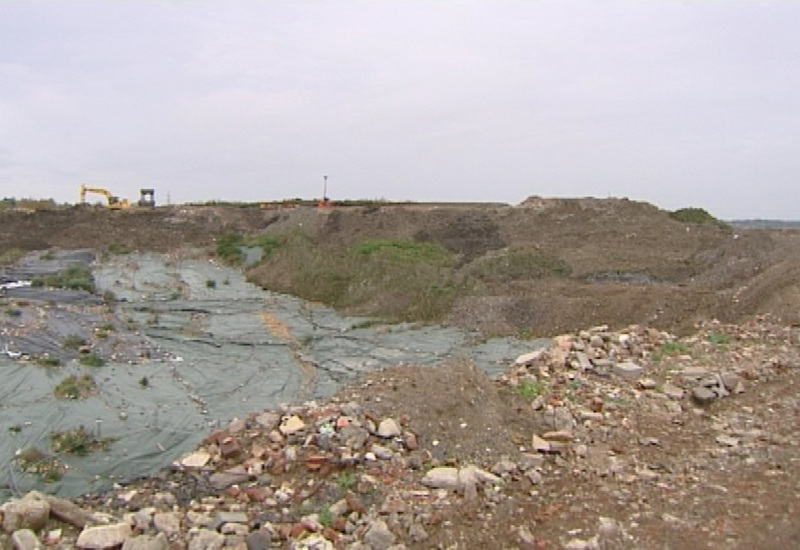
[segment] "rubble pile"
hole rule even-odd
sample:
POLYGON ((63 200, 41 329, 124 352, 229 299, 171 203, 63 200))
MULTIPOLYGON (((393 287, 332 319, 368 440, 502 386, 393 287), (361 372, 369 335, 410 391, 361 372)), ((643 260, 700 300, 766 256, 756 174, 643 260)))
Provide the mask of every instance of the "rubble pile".
MULTIPOLYGON (((460 539, 463 547, 482 547, 486 538, 464 542, 465 525, 487 537, 497 536, 522 548, 643 548, 658 541, 653 534, 678 527, 687 533, 710 531, 689 514, 687 503, 730 491, 724 482, 735 467, 775 472, 775 456, 800 448, 797 435, 782 429, 774 410, 735 405, 736 398, 798 370, 798 329, 778 325, 767 317, 742 326, 707 324, 689 339, 637 325, 619 332, 599 327, 555 338, 551 347, 523 355, 496 381, 501 401, 520 421, 513 428, 513 453, 493 451, 500 428, 485 436, 483 459, 465 463, 436 451, 458 437, 446 429, 444 421, 425 419, 437 405, 446 410, 449 394, 425 395, 431 406, 380 414, 374 412, 387 395, 431 391, 425 384, 408 391, 397 382, 355 386, 324 402, 309 402, 246 415, 207 436, 202 445, 157 476, 71 502, 34 492, 4 504, 1 511, 6 540, 16 548, 191 548, 385 549, 447 547, 460 539), (593 492, 579 493, 582 482, 593 492)), ((455 398, 475 398, 480 407, 490 406, 459 389, 455 398)), ((465 435, 475 427, 468 420, 460 424, 465 435)))

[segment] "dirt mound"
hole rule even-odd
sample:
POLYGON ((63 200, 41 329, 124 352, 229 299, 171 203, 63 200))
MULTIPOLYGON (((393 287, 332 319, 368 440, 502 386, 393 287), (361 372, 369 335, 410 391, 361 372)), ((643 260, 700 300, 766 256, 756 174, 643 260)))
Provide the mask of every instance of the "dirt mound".
MULTIPOLYGON (((775 313, 788 323, 800 322, 800 232, 793 230, 736 229, 713 223, 701 224, 680 222, 650 204, 620 199, 547 199, 532 197, 518 206, 496 205, 375 204, 320 210, 307 206, 256 208, 221 207, 172 207, 114 212, 92 207, 30 213, 15 211, 0 212, 0 254, 13 249, 84 248, 118 248, 213 255, 215 239, 230 231, 245 234, 304 235, 293 250, 274 255, 247 272, 250 279, 263 286, 317 300, 334 300, 352 314, 399 316, 417 301, 440 297, 442 290, 451 302, 415 304, 425 317, 490 334, 543 336, 605 321, 617 327, 642 322, 677 332, 689 332, 696 321, 716 318, 733 322, 758 313, 775 313), (433 291, 417 288, 414 295, 399 291, 406 283, 392 278, 392 267, 377 272, 378 280, 360 280, 341 272, 341 260, 353 246, 373 239, 437 243, 454 255, 454 265, 432 267, 425 272, 431 279, 417 281, 433 291)), ((419 277, 420 272, 408 269, 407 278, 419 277)))

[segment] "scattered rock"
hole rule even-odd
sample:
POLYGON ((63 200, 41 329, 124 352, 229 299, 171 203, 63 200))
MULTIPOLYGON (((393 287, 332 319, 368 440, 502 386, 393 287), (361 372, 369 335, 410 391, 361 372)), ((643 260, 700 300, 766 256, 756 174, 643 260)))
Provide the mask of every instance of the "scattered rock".
POLYGON ((90 550, 101 550, 121 547, 131 534, 131 528, 129 524, 125 523, 116 523, 118 524, 88 527, 84 528, 77 540, 76 545, 78 548, 90 550))

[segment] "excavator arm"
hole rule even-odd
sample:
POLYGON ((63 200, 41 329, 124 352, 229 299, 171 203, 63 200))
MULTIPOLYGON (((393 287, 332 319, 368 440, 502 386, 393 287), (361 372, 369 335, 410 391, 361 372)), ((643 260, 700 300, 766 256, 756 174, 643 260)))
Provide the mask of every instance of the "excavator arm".
POLYGON ((81 204, 85 204, 86 200, 86 194, 89 193, 99 194, 105 197, 107 202, 107 207, 114 210, 125 209, 129 208, 130 205, 127 199, 121 199, 113 194, 105 188, 87 186, 82 184, 80 188, 80 200, 81 204))

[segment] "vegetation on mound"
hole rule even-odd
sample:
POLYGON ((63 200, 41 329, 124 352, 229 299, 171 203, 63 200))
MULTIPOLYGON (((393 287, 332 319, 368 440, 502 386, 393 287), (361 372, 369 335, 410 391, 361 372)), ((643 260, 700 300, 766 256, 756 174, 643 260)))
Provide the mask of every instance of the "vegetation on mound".
POLYGON ((51 433, 51 443, 52 447, 55 452, 80 456, 84 456, 90 453, 107 448, 114 439, 98 437, 88 432, 82 425, 73 429, 60 432, 55 432, 51 433))
POLYGON ((100 367, 104 366, 105 362, 102 358, 92 351, 91 353, 82 354, 79 358, 79 363, 85 366, 96 367, 100 367))
POLYGON ((71 334, 66 337, 61 346, 66 349, 77 350, 88 344, 85 339, 79 335, 71 334))
POLYGON ((730 225, 716 218, 706 211, 705 209, 693 207, 684 208, 669 212, 669 216, 674 220, 685 223, 704 224, 712 224, 726 229, 730 228, 730 225))
POLYGON ((367 240, 351 248, 355 253, 386 261, 395 262, 422 263, 431 263, 441 265, 446 265, 452 263, 452 254, 443 247, 437 243, 396 240, 367 240))
POLYGON ((65 466, 59 462, 56 458, 51 457, 36 447, 31 447, 20 450, 15 457, 21 471, 38 476, 41 481, 45 483, 52 483, 60 480, 65 472, 65 466))
POLYGON ((57 367, 61 365, 61 361, 59 358, 50 356, 49 354, 43 354, 35 357, 34 361, 37 365, 45 367, 57 367))
POLYGON ((264 259, 270 256, 285 242, 286 237, 282 235, 267 234, 267 233, 247 238, 238 233, 232 232, 222 236, 217 242, 216 251, 216 255, 225 262, 232 265, 240 265, 244 260, 243 247, 258 247, 262 249, 264 253, 264 259))
POLYGON ((53 275, 47 275, 34 278, 31 284, 35 287, 46 287, 67 289, 74 290, 83 290, 94 294, 95 288, 94 279, 88 266, 81 264, 73 264, 64 271, 53 275))
POLYGON ((60 399, 84 399, 92 395, 96 389, 96 383, 92 376, 85 374, 79 377, 71 375, 66 378, 59 383, 54 390, 54 395, 60 399))
POLYGON ((112 242, 107 246, 107 250, 109 254, 114 255, 126 255, 131 253, 131 249, 128 245, 124 243, 112 242))
POLYGON ((476 261, 469 271, 470 275, 489 283, 503 283, 516 280, 524 280, 539 279, 549 277, 566 277, 571 273, 571 267, 563 260, 555 256, 538 251, 527 251, 514 248, 509 248, 491 256, 476 261))
POLYGON ((265 277, 267 289, 297 296, 304 299, 358 312, 359 308, 367 304, 380 303, 382 317, 388 321, 431 322, 440 320, 450 311, 457 296, 464 293, 465 286, 454 279, 454 255, 436 243, 407 241, 368 240, 334 253, 303 235, 292 235, 286 239, 276 251, 262 262, 259 270, 277 275, 265 277))

